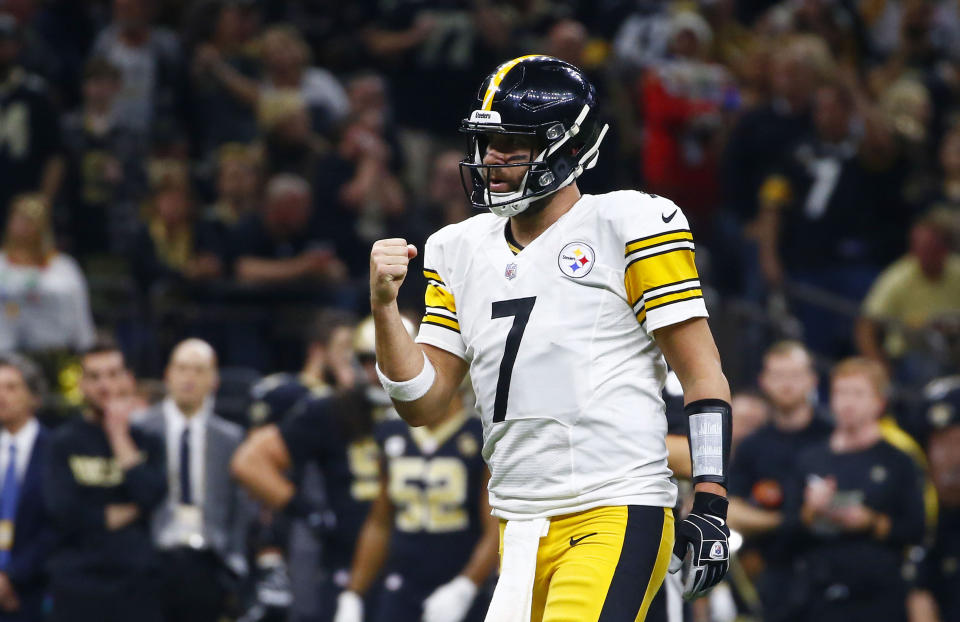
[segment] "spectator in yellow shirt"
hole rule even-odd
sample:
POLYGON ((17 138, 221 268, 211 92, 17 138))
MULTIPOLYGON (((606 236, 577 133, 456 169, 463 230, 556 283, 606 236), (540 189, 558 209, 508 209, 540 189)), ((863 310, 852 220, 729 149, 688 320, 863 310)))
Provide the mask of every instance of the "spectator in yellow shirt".
POLYGON ((873 284, 864 302, 856 329, 857 345, 862 354, 886 364, 894 363, 896 374, 901 381, 916 382, 927 380, 938 372, 935 353, 930 347, 942 342, 942 337, 960 334, 960 255, 951 252, 952 232, 948 222, 936 212, 920 219, 911 229, 909 239, 909 252, 884 270, 873 284))

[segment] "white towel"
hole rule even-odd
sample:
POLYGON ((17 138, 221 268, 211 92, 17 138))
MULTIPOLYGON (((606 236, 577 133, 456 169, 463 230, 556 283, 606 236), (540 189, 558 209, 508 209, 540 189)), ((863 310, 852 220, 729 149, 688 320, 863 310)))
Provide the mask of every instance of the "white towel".
POLYGON ((548 533, 550 524, 547 518, 526 520, 509 520, 505 527, 503 537, 503 556, 501 562, 501 573, 484 622, 529 622, 531 617, 532 595, 536 571, 536 565, 540 539, 548 533))

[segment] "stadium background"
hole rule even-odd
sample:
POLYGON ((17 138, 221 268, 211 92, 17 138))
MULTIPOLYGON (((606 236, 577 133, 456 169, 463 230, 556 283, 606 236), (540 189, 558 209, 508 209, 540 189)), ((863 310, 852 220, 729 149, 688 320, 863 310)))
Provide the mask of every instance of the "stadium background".
MULTIPOLYGON (((698 2, 515 0, 335 1, 312 0, 0 0, 0 351, 23 352, 41 363, 53 388, 44 412, 52 424, 72 415, 78 402, 76 354, 91 343, 96 329, 116 335, 148 403, 163 394, 159 379, 171 347, 186 336, 202 336, 219 352, 222 381, 217 411, 247 425, 250 389, 262 376, 299 369, 316 312, 332 308, 365 315, 367 253, 373 239, 402 236, 420 247, 431 231, 469 216, 457 166, 465 143, 455 132, 483 75, 500 62, 528 52, 551 54, 584 68, 593 77, 612 130, 603 144, 598 166, 580 180, 585 193, 632 187, 670 197, 690 218, 713 327, 734 392, 754 390, 764 350, 777 339, 796 338, 811 348, 821 375, 838 359, 858 352, 883 362, 895 379, 892 415, 922 443, 929 428, 957 423, 952 413, 930 422, 930 381, 956 373, 960 354, 960 237, 960 3, 943 0, 702 0, 698 2), (39 284, 28 280, 15 257, 39 257, 39 284), (903 267, 908 252, 933 278, 903 267)), ((415 276, 402 288, 403 307, 418 315, 424 283, 415 276)))

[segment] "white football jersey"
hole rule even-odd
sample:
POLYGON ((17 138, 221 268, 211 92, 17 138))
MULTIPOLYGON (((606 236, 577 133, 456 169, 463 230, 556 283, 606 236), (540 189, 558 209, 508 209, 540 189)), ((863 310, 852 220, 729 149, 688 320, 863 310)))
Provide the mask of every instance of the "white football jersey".
POLYGON ((490 467, 489 498, 495 515, 508 519, 547 517, 581 511, 599 506, 632 504, 674 507, 677 493, 667 466, 666 423, 661 393, 667 365, 651 336, 658 328, 707 314, 694 261, 694 247, 686 218, 672 201, 634 191, 623 191, 600 195, 584 195, 568 212, 522 250, 507 240, 507 219, 484 213, 432 234, 425 246, 426 310, 416 341, 447 350, 468 362, 484 430, 483 455, 490 467))

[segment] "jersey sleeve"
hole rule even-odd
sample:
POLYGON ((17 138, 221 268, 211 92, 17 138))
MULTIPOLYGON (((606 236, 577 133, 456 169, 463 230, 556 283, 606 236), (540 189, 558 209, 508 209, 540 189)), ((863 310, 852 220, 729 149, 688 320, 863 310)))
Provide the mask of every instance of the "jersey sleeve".
POLYGON ((322 461, 330 450, 329 445, 332 433, 325 401, 307 397, 301 400, 290 409, 289 414, 279 425, 280 434, 289 453, 295 470, 299 470, 307 463, 313 461, 322 461))
POLYGON ((625 241, 624 281, 628 299, 638 320, 649 334, 660 328, 693 318, 708 316, 695 261, 695 248, 691 231, 683 213, 672 201, 658 197, 648 206, 644 206, 635 217, 630 217, 622 224, 625 241))
POLYGON ((428 239, 425 245, 423 274, 427 281, 425 293, 425 311, 416 341, 443 349, 461 358, 466 360, 466 347, 461 335, 455 299, 447 280, 447 270, 443 257, 443 251, 436 234, 428 239))

